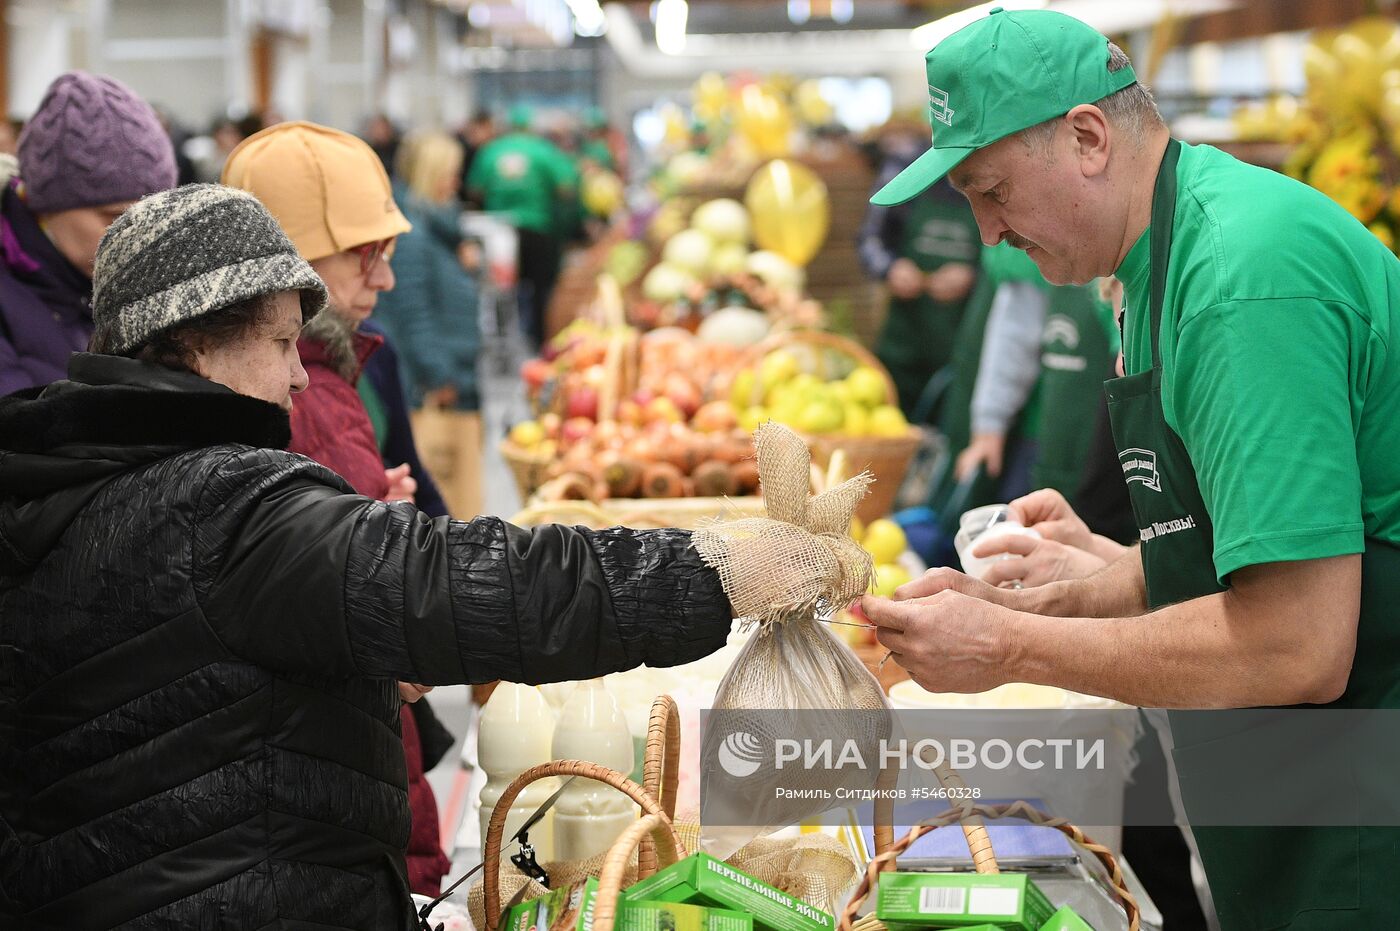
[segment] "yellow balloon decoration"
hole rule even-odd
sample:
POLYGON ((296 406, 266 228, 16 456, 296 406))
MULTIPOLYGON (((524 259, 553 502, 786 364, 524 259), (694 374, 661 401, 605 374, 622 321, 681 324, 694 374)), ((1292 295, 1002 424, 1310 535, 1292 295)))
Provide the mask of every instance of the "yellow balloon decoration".
POLYGON ((819 81, 809 78, 797 85, 793 95, 798 114, 805 123, 811 126, 825 126, 832 121, 834 114, 832 106, 821 93, 819 81))
POLYGON ((800 267, 807 265, 821 248, 825 240, 830 220, 830 203, 826 187, 819 177, 803 165, 784 159, 775 159, 762 166, 751 179, 745 192, 745 203, 751 216, 754 240, 760 248, 777 253, 800 267))
POLYGON ((756 84, 748 84, 740 90, 736 104, 736 124, 739 134, 750 143, 754 150, 762 157, 780 157, 788 154, 792 129, 791 115, 785 101, 756 84))
POLYGON ((696 117, 706 123, 722 121, 729 104, 729 89, 724 78, 716 72, 706 72, 699 77, 692 89, 693 110, 696 117))
POLYGON ((663 121, 663 142, 673 150, 686 148, 690 142, 689 128, 684 114, 678 106, 669 103, 663 106, 661 113, 663 121))

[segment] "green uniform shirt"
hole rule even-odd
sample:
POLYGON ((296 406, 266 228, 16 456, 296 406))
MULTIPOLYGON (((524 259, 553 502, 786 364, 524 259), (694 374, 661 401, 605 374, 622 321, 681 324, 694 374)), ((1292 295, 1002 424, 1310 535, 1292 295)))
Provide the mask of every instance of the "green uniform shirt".
POLYGON ((576 184, 576 171, 568 157, 549 141, 528 133, 515 132, 502 137, 486 145, 474 160, 468 176, 468 187, 482 192, 486 211, 504 214, 514 226, 545 234, 554 234, 558 224, 556 205, 561 191, 576 184))
MULTIPOLYGON (((1211 147, 1183 145, 1177 171, 1178 197, 1160 335, 1163 413, 1188 450, 1215 531, 1213 561, 1221 583, 1236 569, 1254 564, 1362 553, 1364 536, 1400 543, 1400 355, 1388 346, 1400 333, 1400 262, 1365 228, 1325 195, 1272 171, 1247 165, 1211 147)), ((1116 272, 1125 285, 1125 364, 1128 375, 1149 370, 1149 235, 1145 231, 1116 272)))

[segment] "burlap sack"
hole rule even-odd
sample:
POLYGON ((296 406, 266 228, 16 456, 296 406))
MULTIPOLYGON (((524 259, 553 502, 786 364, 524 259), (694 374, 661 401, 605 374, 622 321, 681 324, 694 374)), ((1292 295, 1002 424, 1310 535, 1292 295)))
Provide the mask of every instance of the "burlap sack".
POLYGON ((696 532, 693 543, 706 562, 717 570, 736 613, 759 626, 719 685, 713 708, 724 713, 722 727, 708 726, 702 742, 702 794, 723 793, 726 824, 718 824, 705 812, 700 845, 714 856, 727 857, 759 834, 843 804, 813 798, 804 805, 779 797, 776 789, 829 790, 850 784, 850 776, 813 768, 804 772, 765 770, 739 777, 716 765, 723 741, 737 732, 763 752, 780 738, 853 739, 866 759, 877 759, 880 740, 890 735, 888 703, 878 682, 859 659, 821 621, 868 590, 872 571, 870 556, 849 536, 850 517, 872 479, 865 473, 812 497, 809 493, 810 457, 805 443, 786 427, 768 422, 754 434, 767 517, 720 522, 696 532))

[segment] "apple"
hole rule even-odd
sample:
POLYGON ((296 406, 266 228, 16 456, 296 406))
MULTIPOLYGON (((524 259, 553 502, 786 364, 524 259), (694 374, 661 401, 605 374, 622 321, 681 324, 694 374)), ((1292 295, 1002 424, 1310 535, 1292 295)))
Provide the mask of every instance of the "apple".
POLYGON ((678 423, 685 419, 674 401, 667 397, 657 397, 645 407, 645 416, 648 423, 678 423))
POLYGON ((737 423, 737 417, 734 407, 727 401, 712 401, 701 406, 693 416, 693 425, 699 431, 708 433, 727 432, 733 429, 737 423))
POLYGON ((572 446, 591 437, 596 426, 593 420, 587 417, 579 416, 572 416, 563 422, 561 429, 561 437, 564 442, 572 446))
POLYGON ((526 420, 515 424, 509 432, 509 440, 518 446, 528 449, 535 447, 545 439, 545 431, 538 421, 526 420))
POLYGON ((644 406, 633 399, 625 399, 619 402, 616 417, 619 423, 636 427, 644 424, 644 406))
POLYGON ((886 403, 888 390, 886 380, 880 372, 869 366, 860 366, 851 372, 844 381, 852 400, 869 408, 877 407, 886 403))
POLYGON ((868 423, 869 433, 875 436, 888 437, 905 436, 909 431, 909 425, 899 408, 892 405, 885 404, 876 407, 871 411, 868 423))
POLYGON ((589 384, 576 388, 569 392, 566 399, 566 409, 565 416, 570 419, 579 418, 596 419, 597 415, 599 398, 597 389, 589 384))
POLYGON ((695 414, 703 401, 699 391, 690 383, 682 378, 669 380, 664 397, 670 400, 686 419, 695 414))
POLYGON ((656 392, 648 387, 640 387, 631 395, 631 400, 641 407, 646 408, 657 396, 656 392))
POLYGON ((536 392, 548 381, 554 377, 554 368, 550 363, 540 358, 530 358, 523 363, 521 369, 521 376, 531 393, 536 392))
POLYGON ((560 434, 562 419, 560 415, 552 411, 541 414, 539 418, 539 422, 544 431, 546 436, 552 439, 558 439, 560 434))

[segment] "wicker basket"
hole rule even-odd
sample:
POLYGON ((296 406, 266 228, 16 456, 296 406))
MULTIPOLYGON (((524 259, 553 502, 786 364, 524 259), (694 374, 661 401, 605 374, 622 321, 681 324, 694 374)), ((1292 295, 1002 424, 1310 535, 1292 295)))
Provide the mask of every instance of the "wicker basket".
MULTIPOLYGON (((853 474, 868 469, 877 480, 857 508, 856 515, 865 523, 891 513, 900 486, 919 446, 920 433, 912 428, 905 435, 892 437, 850 436, 839 434, 802 434, 811 452, 814 465, 825 470, 838 449, 845 452, 849 469, 853 474)), ((807 370, 825 380, 840 378, 857 366, 868 366, 884 377, 888 404, 898 404, 897 390, 887 370, 872 353, 855 341, 821 331, 794 329, 776 334, 755 345, 750 351, 744 367, 751 368, 770 352, 779 349, 788 349, 799 355, 807 370)))
POLYGON ((644 878, 686 856, 686 847, 672 825, 679 772, 679 717, 674 700, 663 694, 653 702, 645 751, 643 784, 639 785, 614 770, 592 762, 576 760, 555 760, 527 769, 508 785, 493 810, 483 848, 483 889, 485 928, 497 928, 501 917, 500 875, 501 853, 506 818, 516 797, 531 783, 554 776, 577 776, 603 782, 625 793, 642 808, 642 818, 621 835, 604 858, 595 913, 595 928, 600 915, 608 915, 601 931, 610 929, 618 896, 633 850, 637 849, 637 877, 644 878))
MULTIPOLYGON (((978 873, 999 873, 1000 869, 982 819, 1012 817, 1059 830, 1073 842, 1096 857, 1104 868, 1108 880, 1126 916, 1129 931, 1140 931, 1139 908, 1111 851, 1084 835, 1080 829, 1061 818, 1054 818, 1022 801, 1007 804, 979 804, 950 809, 938 816, 915 826, 897 842, 888 843, 889 833, 880 831, 878 810, 876 840, 878 850, 839 919, 839 931, 884 931, 885 926, 872 914, 857 920, 856 915, 878 883, 879 873, 895 868, 897 856, 905 851, 922 835, 943 826, 960 823, 968 842, 974 866, 978 873)), ((940 775, 946 775, 961 783, 950 771, 940 769, 940 775)))
POLYGON ((502 440, 499 445, 500 454, 510 470, 521 500, 525 501, 545 481, 547 470, 556 457, 526 449, 512 442, 508 438, 502 440))

